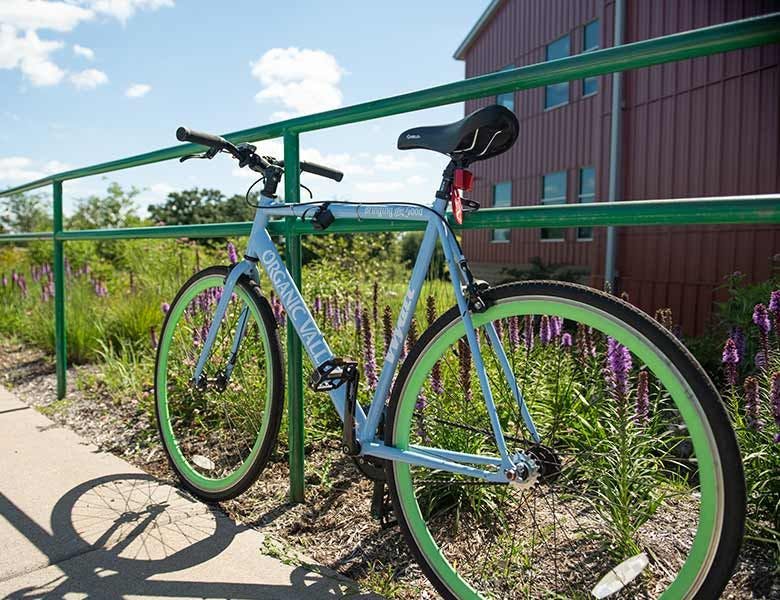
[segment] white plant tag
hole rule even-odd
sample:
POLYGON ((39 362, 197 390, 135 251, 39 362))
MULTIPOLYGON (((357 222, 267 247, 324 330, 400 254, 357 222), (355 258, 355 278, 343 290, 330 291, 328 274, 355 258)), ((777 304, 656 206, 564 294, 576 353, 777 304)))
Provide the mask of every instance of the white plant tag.
POLYGON ((197 466, 206 471, 211 471, 215 469, 215 465, 213 461, 206 457, 201 455, 194 455, 192 458, 192 462, 197 466))
POLYGON ((649 562, 647 555, 643 552, 624 561, 608 572, 597 584, 590 593, 596 598, 602 599, 618 592, 632 581, 648 566, 649 562))

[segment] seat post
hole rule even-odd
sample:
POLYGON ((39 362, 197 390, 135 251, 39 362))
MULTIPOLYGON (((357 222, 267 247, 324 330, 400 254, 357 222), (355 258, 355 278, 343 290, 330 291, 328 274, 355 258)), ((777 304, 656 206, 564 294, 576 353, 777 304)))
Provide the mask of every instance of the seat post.
POLYGON ((436 193, 436 198, 448 201, 450 200, 451 188, 454 176, 454 172, 457 167, 455 160, 450 160, 450 161, 443 171, 441 184, 439 189, 436 193))

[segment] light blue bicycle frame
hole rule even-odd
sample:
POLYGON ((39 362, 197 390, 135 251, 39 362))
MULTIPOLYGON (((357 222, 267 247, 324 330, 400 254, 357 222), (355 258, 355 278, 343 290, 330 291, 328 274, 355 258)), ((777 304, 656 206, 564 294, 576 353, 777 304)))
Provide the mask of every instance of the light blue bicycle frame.
MULTIPOLYGON (((358 403, 355 409, 356 433, 362 454, 470 476, 487 481, 507 483, 508 474, 521 465, 532 469, 533 463, 523 451, 509 454, 490 388, 467 300, 461 288, 467 281, 461 265, 465 260, 451 231, 441 218, 446 208, 446 200, 437 198, 431 207, 416 207, 405 204, 341 204, 332 201, 328 206, 335 218, 382 219, 425 221, 427 225, 377 386, 367 414, 358 403), (500 456, 485 456, 415 445, 403 450, 389 446, 377 437, 378 428, 400 356, 437 241, 441 241, 453 285, 454 291, 491 423, 500 456)), ((305 211, 313 212, 311 205, 285 204, 261 195, 244 260, 236 264, 226 279, 223 292, 194 372, 194 380, 199 381, 237 281, 244 274, 259 282, 256 264, 261 264, 267 274, 312 363, 317 366, 334 357, 265 227, 271 217, 303 217, 305 211)), ((524 422, 533 440, 538 443, 539 437, 494 326, 488 322, 485 329, 520 410, 524 422)), ((235 357, 244 333, 249 311, 246 307, 239 316, 231 350, 235 357)), ((329 392, 335 408, 343 421, 346 401, 346 385, 329 392)), ((229 377, 233 365, 229 362, 225 373, 229 377)))

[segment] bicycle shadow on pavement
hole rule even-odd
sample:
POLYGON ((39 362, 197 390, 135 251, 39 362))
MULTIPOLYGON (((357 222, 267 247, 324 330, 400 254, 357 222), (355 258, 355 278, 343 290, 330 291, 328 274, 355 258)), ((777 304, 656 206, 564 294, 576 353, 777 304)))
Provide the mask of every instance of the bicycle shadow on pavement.
POLYGON ((79 597, 98 598, 141 597, 190 598, 269 598, 280 599, 319 598, 380 598, 372 594, 361 594, 353 582, 300 566, 294 568, 261 554, 262 535, 255 530, 235 524, 215 508, 195 500, 183 491, 143 474, 130 473, 97 478, 76 486, 59 499, 51 514, 51 534, 0 493, 0 513, 45 556, 49 565, 35 571, 18 573, 0 583, 0 596, 12 599, 79 597))

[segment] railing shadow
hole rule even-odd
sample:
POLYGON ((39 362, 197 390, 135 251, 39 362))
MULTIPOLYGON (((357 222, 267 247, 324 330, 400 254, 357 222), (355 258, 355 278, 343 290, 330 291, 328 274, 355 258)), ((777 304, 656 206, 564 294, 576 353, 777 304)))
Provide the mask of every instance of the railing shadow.
POLYGON ((241 582, 182 580, 154 577, 195 567, 220 555, 246 527, 238 526, 212 507, 196 501, 184 492, 147 475, 133 473, 102 477, 85 482, 67 492, 56 504, 51 515, 51 534, 0 493, 0 513, 21 533, 38 548, 59 571, 52 579, 10 591, 6 597, 12 599, 63 598, 71 594, 92 598, 116 598, 131 595, 172 598, 180 597, 237 598, 379 598, 373 595, 360 594, 351 583, 322 575, 300 566, 290 573, 289 582, 267 584, 255 583, 263 574, 244 575, 241 582))

